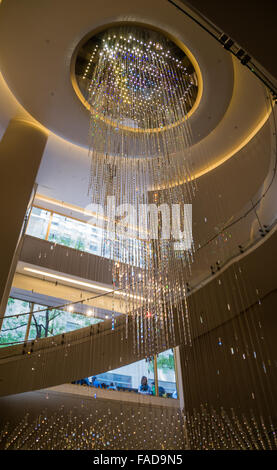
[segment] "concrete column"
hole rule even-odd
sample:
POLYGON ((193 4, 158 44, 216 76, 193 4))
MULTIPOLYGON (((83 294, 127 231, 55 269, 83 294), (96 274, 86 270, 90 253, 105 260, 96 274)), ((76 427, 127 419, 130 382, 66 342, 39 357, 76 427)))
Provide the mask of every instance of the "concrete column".
POLYGON ((1 213, 0 249, 0 328, 2 322, 1 318, 4 314, 15 268, 16 268, 16 254, 25 215, 35 182, 36 177, 47 140, 47 134, 45 130, 37 125, 30 122, 18 119, 13 119, 10 122, 0 143, 0 201, 1 213))

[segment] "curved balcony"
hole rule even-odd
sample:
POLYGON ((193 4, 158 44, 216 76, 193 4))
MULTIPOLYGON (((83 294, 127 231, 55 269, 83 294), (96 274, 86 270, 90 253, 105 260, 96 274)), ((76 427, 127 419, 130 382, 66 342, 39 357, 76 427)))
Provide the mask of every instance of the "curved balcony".
MULTIPOLYGON (((55 336, 27 342, 23 344, 0 349, 0 394, 4 395, 45 388, 51 386, 71 382, 80 378, 94 375, 126 365, 160 351, 155 349, 138 351, 134 344, 134 337, 135 325, 131 317, 121 316, 116 319, 116 323, 112 330, 112 319, 79 330, 55 336)), ((265 299, 276 291, 276 265, 270 262, 273 256, 277 257, 276 231, 275 230, 260 241, 259 246, 248 254, 242 254, 232 263, 216 273, 208 283, 188 297, 189 306, 192 312, 191 316, 192 322, 191 326, 193 342, 199 338, 235 317, 243 316, 254 305, 258 304, 257 293, 257 288, 259 293, 259 299, 265 299), (243 271, 250 273, 244 283, 247 294, 247 301, 238 313, 232 302, 228 309, 225 294, 218 280, 220 274, 221 283, 227 280, 233 271, 234 263, 243 271), (212 297, 216 296, 219 300, 215 306, 207 305, 206 300, 207 296, 212 297), (261 264, 267 266, 267 270, 262 272, 258 269, 261 264), (223 312, 225 321, 222 323, 223 312)), ((183 338, 178 335, 178 328, 175 328, 175 338, 170 338, 167 347, 174 347, 183 344, 183 338)), ((263 312, 266 317, 272 316, 273 312, 263 312)))

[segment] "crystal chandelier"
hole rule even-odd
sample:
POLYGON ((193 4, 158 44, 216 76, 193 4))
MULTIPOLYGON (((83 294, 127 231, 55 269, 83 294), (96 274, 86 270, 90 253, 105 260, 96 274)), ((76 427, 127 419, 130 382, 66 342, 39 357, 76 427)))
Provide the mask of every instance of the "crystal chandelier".
POLYGON ((91 163, 90 188, 92 203, 107 207, 108 200, 113 202, 115 208, 123 207, 132 209, 132 217, 128 219, 128 233, 126 237, 126 225, 123 221, 124 210, 119 214, 123 217, 115 217, 115 209, 110 210, 102 246, 103 256, 110 258, 114 289, 122 290, 125 304, 126 320, 133 316, 135 348, 146 355, 162 347, 166 348, 174 341, 177 329, 184 343, 190 341, 189 321, 186 303, 186 282, 192 259, 193 245, 176 247, 175 216, 171 209, 175 204, 184 209, 182 240, 184 244, 184 233, 191 231, 189 216, 184 207, 191 203, 195 189, 195 185, 191 176, 189 158, 191 142, 191 133, 188 118, 197 96, 197 76, 187 56, 171 41, 160 33, 137 26, 123 25, 108 29, 87 42, 75 67, 79 67, 79 86, 91 112, 89 143, 91 163), (155 206, 160 209, 154 223, 146 208, 155 206), (162 225, 165 221, 170 228, 165 236, 162 225), (109 222, 112 218, 116 222, 112 231, 109 222))

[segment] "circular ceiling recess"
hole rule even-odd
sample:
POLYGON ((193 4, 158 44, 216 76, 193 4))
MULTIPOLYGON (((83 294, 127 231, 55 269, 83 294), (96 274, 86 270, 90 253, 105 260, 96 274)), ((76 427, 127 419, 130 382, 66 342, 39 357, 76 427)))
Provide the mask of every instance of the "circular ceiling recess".
POLYGON ((92 116, 103 121, 112 126, 134 132, 159 132, 177 126, 191 114, 197 106, 197 99, 199 90, 197 73, 184 48, 180 47, 171 39, 161 32, 142 25, 126 24, 112 25, 85 38, 78 46, 73 59, 72 83, 78 96, 86 108, 90 110, 92 116), (96 99, 101 94, 101 107, 96 99), (180 103, 184 114, 180 115, 180 103))

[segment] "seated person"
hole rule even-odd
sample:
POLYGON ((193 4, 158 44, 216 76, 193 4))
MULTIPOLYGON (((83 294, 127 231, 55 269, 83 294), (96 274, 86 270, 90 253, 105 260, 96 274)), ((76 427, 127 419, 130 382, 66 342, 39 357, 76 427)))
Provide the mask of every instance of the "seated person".
POLYGON ((141 384, 138 390, 138 393, 145 394, 151 394, 151 390, 149 385, 148 384, 147 377, 143 376, 141 380, 141 384))
POLYGON ((108 389, 113 390, 117 390, 117 389, 113 382, 111 382, 108 388, 108 389))
POLYGON ((97 376, 93 376, 92 378, 91 385, 94 387, 99 388, 100 386, 100 384, 96 377, 97 376))
POLYGON ((80 385, 88 385, 88 386, 90 385, 89 382, 88 378, 84 378, 84 379, 77 380, 76 383, 80 385))
POLYGON ((166 399, 167 395, 167 394, 164 388, 165 387, 159 386, 158 388, 159 392, 159 396, 161 397, 165 397, 166 399))

